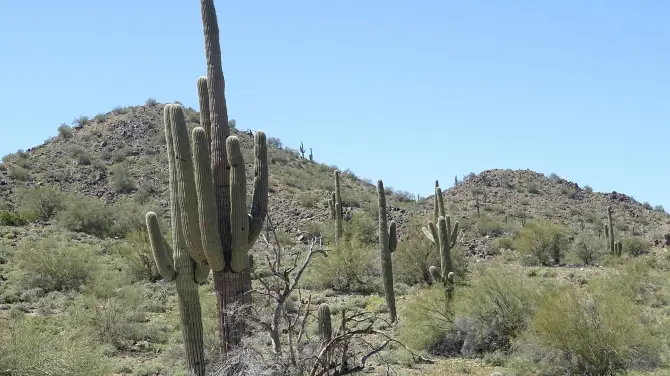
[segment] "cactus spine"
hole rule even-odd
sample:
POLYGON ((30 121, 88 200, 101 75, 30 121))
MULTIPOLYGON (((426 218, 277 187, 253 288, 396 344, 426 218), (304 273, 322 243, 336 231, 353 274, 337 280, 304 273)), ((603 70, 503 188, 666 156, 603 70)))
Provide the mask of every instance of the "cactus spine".
POLYGON ((179 105, 167 105, 164 112, 165 122, 165 130, 169 167, 169 174, 172 234, 174 239, 172 247, 166 242, 160 230, 157 215, 152 212, 148 212, 145 218, 155 262, 162 277, 167 280, 175 282, 179 303, 180 317, 188 368, 190 373, 199 376, 205 376, 205 365, 203 345, 203 333, 201 309, 198 292, 198 284, 206 281, 210 270, 208 265, 203 263, 197 263, 188 249, 183 223, 184 214, 179 201, 183 187, 179 180, 181 176, 177 169, 180 153, 177 152, 178 144, 175 134, 175 130, 186 129, 183 111, 179 105))
POLYGON ((343 232, 343 206, 341 198, 340 190, 340 186, 339 171, 334 171, 335 185, 335 190, 332 194, 331 198, 329 201, 329 206, 331 213, 331 217, 335 222, 336 226, 335 239, 336 244, 338 244, 343 232))
POLYGON ((382 180, 378 180, 377 188, 378 192, 379 218, 379 239, 381 258, 381 263, 385 292, 385 296, 390 315, 391 322, 395 322, 397 318, 394 290, 392 255, 397 246, 396 225, 394 221, 388 222, 384 186, 382 180))
POLYGON ((612 208, 610 204, 607 209, 607 216, 609 233, 607 238, 608 242, 608 249, 612 254, 616 254, 614 235, 612 219, 612 208))

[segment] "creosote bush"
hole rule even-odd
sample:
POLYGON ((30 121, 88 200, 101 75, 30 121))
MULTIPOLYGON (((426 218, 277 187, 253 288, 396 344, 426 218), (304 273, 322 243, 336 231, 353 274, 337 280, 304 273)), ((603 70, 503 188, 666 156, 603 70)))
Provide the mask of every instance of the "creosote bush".
POLYGON ((51 219, 63 209, 65 205, 65 194, 59 189, 52 187, 37 187, 35 188, 27 188, 20 193, 18 201, 19 206, 18 210, 24 217, 35 220, 47 221, 51 219))
POLYGON ((4 375, 37 376, 49 375, 60 376, 110 375, 113 369, 111 361, 103 355, 101 350, 90 337, 85 336, 75 327, 63 327, 54 323, 52 317, 28 317, 22 314, 18 314, 9 318, 0 318, 0 374, 4 375))
POLYGON ((73 242, 57 235, 36 239, 26 239, 12 255, 12 262, 16 264, 18 284, 25 289, 41 288, 44 292, 53 291, 62 291, 76 289, 89 281, 95 275, 98 266, 95 249, 89 245, 73 242))
POLYGON ((586 291, 570 285, 559 288, 543 297, 533 318, 528 334, 519 344, 520 351, 546 374, 614 375, 619 374, 628 369, 641 369, 657 367, 660 362, 660 345, 658 337, 654 335, 654 323, 649 322, 641 308, 614 289, 605 284, 600 284, 586 291))
POLYGON ((567 230, 561 226, 544 220, 535 220, 526 224, 519 233, 515 243, 516 248, 521 254, 523 263, 527 265, 548 265, 557 264, 561 262, 565 253, 569 246, 567 230))

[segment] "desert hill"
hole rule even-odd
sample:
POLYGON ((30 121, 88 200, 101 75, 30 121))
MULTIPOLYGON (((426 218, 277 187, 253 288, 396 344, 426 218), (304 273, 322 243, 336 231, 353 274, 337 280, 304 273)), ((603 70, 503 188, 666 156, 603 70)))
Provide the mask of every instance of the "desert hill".
MULTIPOLYGON (((457 246, 451 256, 455 266, 457 323, 442 320, 443 295, 427 267, 440 264, 440 254, 421 232, 434 213, 433 196, 418 199, 406 192, 387 189, 388 215, 398 223, 399 242, 392 259, 394 288, 400 314, 399 326, 381 324, 378 328, 409 345, 389 348, 366 369, 366 374, 386 375, 387 366, 410 375, 466 374, 487 375, 510 370, 541 369, 548 359, 556 359, 547 374, 578 374, 582 363, 571 364, 565 360, 590 358, 594 347, 603 346, 596 359, 610 362, 614 353, 617 369, 659 368, 665 337, 670 290, 667 276, 670 247, 653 247, 669 239, 670 219, 663 208, 640 202, 620 192, 599 193, 553 174, 548 176, 528 170, 492 169, 453 180, 436 170, 448 215, 460 224, 457 246), (615 238, 624 244, 625 255, 618 257, 607 252, 603 233, 608 207, 612 208, 615 238), (559 263, 526 258, 549 248, 562 252, 559 263), (562 328, 580 327, 604 316, 607 326, 581 329, 566 335, 562 328), (436 364, 424 364, 404 351, 411 348, 434 357, 436 364), (563 339, 566 344, 537 346, 536 339, 563 339), (527 331, 531 325, 550 323, 542 332, 527 331), (583 309, 582 302, 597 302, 598 308, 583 309), (599 299, 575 299, 592 295, 599 299), (518 336, 521 331, 536 337, 518 336), (617 337, 603 342, 604 335, 617 337)), ((144 215, 149 209, 161 214, 166 235, 169 196, 162 105, 150 100, 143 106, 118 108, 90 119, 82 117, 58 128, 58 135, 33 148, 5 156, 0 164, 0 369, 30 370, 37 364, 53 375, 179 375, 185 369, 176 288, 159 276, 144 228, 144 215)), ((327 304, 335 315, 360 311, 382 319, 388 311, 384 302, 377 231, 378 198, 375 185, 346 170, 340 176, 345 217, 344 246, 331 247, 334 227, 327 208, 337 167, 311 161, 308 154, 283 145, 276 135, 269 135, 269 217, 279 236, 253 245, 255 288, 273 280, 268 250, 282 248, 297 260, 308 247, 304 233, 324 232, 328 257, 314 258, 284 312, 298 315, 308 295, 314 305, 303 317, 314 316, 316 306, 327 304)), ((200 287, 208 370, 218 365, 215 298, 209 281, 200 287)), ((242 142, 249 180, 253 164, 252 130, 233 129, 242 142)), ((254 299, 259 319, 274 317, 272 306, 260 292, 254 299)), ((270 351, 268 334, 259 329, 249 338, 251 348, 270 351)), ((366 331, 353 348, 360 351, 379 338, 366 331)), ((198 125, 199 115, 194 109, 185 109, 189 128, 198 125)), ((318 340, 316 320, 310 319, 305 332, 318 340)))
MULTIPOLYGON (((146 105, 124 108, 118 107, 108 113, 75 119, 72 126, 61 125, 58 135, 33 148, 5 156, 0 167, 0 209, 16 209, 18 196, 24 187, 54 186, 66 191, 97 197, 111 204, 128 200, 164 214, 168 214, 167 167, 162 119, 163 106, 150 99, 146 105)), ((535 218, 540 218, 564 225, 577 232, 588 231, 598 234, 602 230, 608 204, 613 207, 615 227, 620 236, 634 235, 660 241, 670 230, 670 218, 661 208, 641 203, 622 193, 599 193, 553 174, 549 177, 529 170, 510 170, 494 169, 466 176, 455 184, 449 178, 441 183, 450 215, 456 218, 464 231, 459 243, 475 254, 491 254, 490 239, 505 234, 510 227, 535 218)), ((334 186, 333 173, 338 167, 309 161, 309 146, 303 158, 297 150, 284 146, 278 138, 269 135, 269 157, 271 181, 269 211, 274 227, 296 237, 309 222, 329 222, 327 201, 334 186)), ((416 201, 408 192, 392 192, 388 200, 390 216, 398 222, 400 237, 406 236, 413 217, 418 224, 426 222, 433 210, 432 196, 416 201)), ((348 170, 341 174, 342 192, 347 213, 362 211, 376 217, 377 196, 373 182, 361 180, 348 170)), ((253 170, 253 140, 250 131, 232 130, 242 140, 249 179, 253 170)), ((200 118, 195 110, 187 107, 186 114, 189 128, 197 126, 200 118)))

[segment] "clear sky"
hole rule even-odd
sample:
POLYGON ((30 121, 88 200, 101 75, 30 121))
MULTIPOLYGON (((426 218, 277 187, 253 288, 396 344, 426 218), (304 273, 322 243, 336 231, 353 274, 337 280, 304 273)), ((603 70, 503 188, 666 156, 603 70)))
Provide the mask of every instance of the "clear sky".
MULTIPOLYGON (((358 175, 375 181, 381 177, 387 186, 425 195, 431 193, 435 178, 449 185, 455 176, 492 168, 530 169, 547 174, 554 173, 600 191, 616 190, 670 210, 669 184, 670 96, 670 1, 575 0, 553 1, 525 0, 430 1, 360 0, 317 1, 300 0, 280 1, 220 0, 216 2, 219 19, 229 111, 241 129, 261 129, 296 149, 302 142, 313 149, 316 160, 351 169, 358 175)), ((204 46, 198 1, 118 0, 112 1, 68 0, 5 1, 0 12, 0 88, 0 155, 35 146, 57 133, 58 125, 80 116, 110 111, 116 105, 139 105, 152 97, 163 103, 176 100, 197 109, 196 78, 205 73, 204 46)))

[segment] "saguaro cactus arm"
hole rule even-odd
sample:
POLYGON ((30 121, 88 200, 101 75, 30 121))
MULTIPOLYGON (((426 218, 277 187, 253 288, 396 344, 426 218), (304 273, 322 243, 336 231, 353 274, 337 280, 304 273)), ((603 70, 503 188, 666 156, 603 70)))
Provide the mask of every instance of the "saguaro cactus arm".
POLYGON ((396 225, 395 221, 390 221, 389 226, 389 250, 391 253, 395 252, 398 243, 397 240, 397 234, 396 225))
POLYGON ((172 138, 173 160, 175 168, 175 176, 177 187, 177 201, 181 215, 179 219, 183 230, 186 247, 193 258, 199 264, 207 262, 201 239, 200 229, 198 223, 198 206, 194 174, 188 135, 183 109, 181 105, 173 104, 165 105, 165 110, 170 119, 169 127, 166 124, 166 137, 172 138))
POLYGON ((261 231, 263 223, 267 214, 269 174, 269 170, 267 160, 267 142, 265 133, 261 131, 257 131, 254 136, 255 143, 254 147, 255 159, 255 164, 254 171, 255 175, 254 182, 254 190, 252 196, 252 204, 249 219, 249 232, 248 236, 249 248, 256 241, 261 231))
POLYGON ((212 176, 206 132, 203 128, 197 127, 192 131, 194 159, 194 163, 195 187, 198 199, 197 202, 197 210, 199 217, 200 235, 201 233, 203 249, 210 266, 214 271, 220 271, 225 268, 225 264, 219 231, 217 227, 218 223, 218 214, 214 204, 215 200, 214 189, 212 182, 212 176))
POLYGON ((165 240, 160 230, 158 220, 156 214, 153 212, 148 212, 145 217, 146 224, 148 231, 150 244, 152 249, 154 258, 158 271, 165 280, 171 281, 174 279, 175 273, 173 255, 173 250, 165 240))

